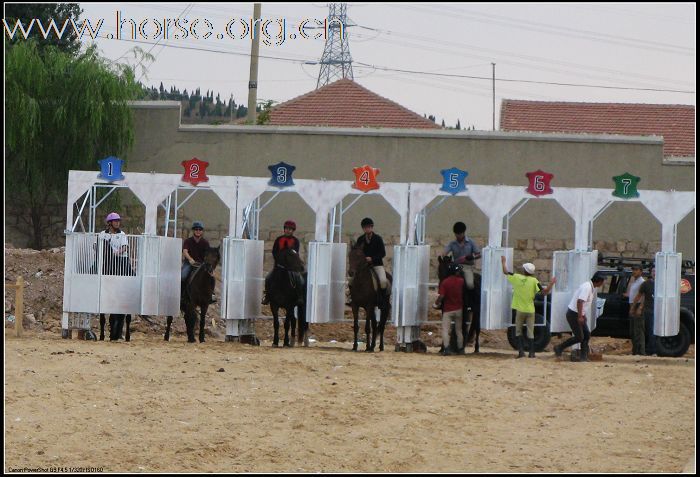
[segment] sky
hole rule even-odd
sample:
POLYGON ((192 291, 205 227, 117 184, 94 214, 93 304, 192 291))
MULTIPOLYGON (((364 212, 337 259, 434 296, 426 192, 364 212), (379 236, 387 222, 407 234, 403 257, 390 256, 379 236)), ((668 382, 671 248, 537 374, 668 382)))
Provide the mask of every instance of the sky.
MULTIPOLYGON (((349 3, 347 32, 355 82, 422 115, 433 115, 448 126, 474 127, 478 130, 493 129, 492 66, 495 62, 496 130, 501 99, 556 101, 695 104, 695 3, 520 4, 434 3, 349 3), (599 87, 568 86, 540 83, 564 83, 599 87)), ((83 19, 90 19, 92 26, 104 18, 98 40, 85 39, 86 45, 94 41, 105 58, 138 66, 137 76, 147 86, 176 86, 179 90, 201 88, 202 93, 211 90, 240 104, 247 104, 251 38, 243 38, 243 23, 253 17, 253 3, 81 4, 83 19), (133 19, 137 25, 143 23, 146 39, 137 31, 137 42, 115 38, 118 14, 121 20, 133 19), (131 50, 136 45, 155 56, 155 61, 140 63, 131 50), (156 18, 161 25, 172 22, 168 39, 155 40, 156 18), (174 27, 176 17, 187 27, 199 20, 192 32, 174 27)), ((328 15, 327 3, 262 3, 262 20, 269 20, 269 45, 261 43, 257 100, 283 102, 316 89, 320 60, 324 47, 323 29, 311 29, 328 15), (284 42, 274 37, 285 26, 284 42), (298 31, 305 24, 306 39, 298 31)), ((120 34, 131 40, 131 26, 127 21, 120 34)))

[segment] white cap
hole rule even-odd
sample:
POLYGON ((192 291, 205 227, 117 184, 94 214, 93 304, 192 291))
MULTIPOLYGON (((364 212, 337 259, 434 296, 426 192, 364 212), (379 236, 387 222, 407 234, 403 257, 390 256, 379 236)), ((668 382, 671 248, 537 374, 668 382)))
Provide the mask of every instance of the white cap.
POLYGON ((535 270, 535 268, 534 264, 530 263, 525 263, 523 266, 524 270, 529 274, 531 275, 534 274, 535 270))

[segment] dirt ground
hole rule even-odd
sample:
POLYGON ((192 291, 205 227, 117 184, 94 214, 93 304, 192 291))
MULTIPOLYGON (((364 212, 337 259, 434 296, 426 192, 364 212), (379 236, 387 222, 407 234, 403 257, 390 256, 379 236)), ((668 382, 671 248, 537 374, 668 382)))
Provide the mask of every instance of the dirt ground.
POLYGON ((267 341, 259 348, 212 339, 203 344, 187 344, 181 335, 166 343, 158 336, 135 332, 131 343, 63 340, 54 332, 28 330, 23 338, 5 337, 5 472, 20 468, 95 467, 111 472, 472 472, 681 472, 694 456, 695 415, 694 358, 662 358, 606 355, 602 362, 576 363, 556 360, 551 353, 542 353, 535 359, 514 359, 515 352, 487 348, 479 355, 441 357, 433 347, 425 354, 351 352, 349 343, 313 343, 310 348, 273 349, 267 341))
POLYGON ((115 472, 673 472, 694 469, 695 435, 695 346, 682 358, 631 357, 629 340, 592 337, 592 350, 603 354, 603 362, 579 363, 555 360, 550 350, 557 338, 535 359, 516 359, 503 331, 483 331, 481 355, 443 357, 436 354, 440 341, 438 324, 423 325, 421 337, 431 347, 428 354, 394 353, 395 328, 387 326, 385 353, 352 353, 352 323, 310 325, 310 348, 271 349, 272 322, 264 319, 256 324, 256 333, 263 341, 261 348, 223 342, 224 328, 215 306, 207 317, 207 343, 186 344, 183 319, 177 319, 171 343, 163 342, 164 317, 134 317, 131 344, 60 339, 60 318, 63 282, 63 249, 27 251, 5 247, 5 283, 14 282, 18 274, 26 278, 24 336, 18 339, 12 335, 13 292, 5 291, 5 472, 25 468, 36 469, 90 467, 115 472))

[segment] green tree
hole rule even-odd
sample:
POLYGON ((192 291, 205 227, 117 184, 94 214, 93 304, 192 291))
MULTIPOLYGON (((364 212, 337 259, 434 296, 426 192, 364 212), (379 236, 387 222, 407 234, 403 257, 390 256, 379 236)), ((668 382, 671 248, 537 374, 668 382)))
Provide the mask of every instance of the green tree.
POLYGON ((12 193, 7 195, 8 202, 24 211, 33 247, 40 250, 44 244, 44 232, 62 224, 64 217, 50 218, 49 212, 52 205, 65 203, 68 173, 72 169, 94 169, 98 160, 110 155, 123 156, 133 142, 132 114, 127 101, 140 97, 144 92, 134 78, 134 71, 128 66, 107 62, 98 56, 96 48, 91 47, 77 57, 53 47, 43 47, 41 54, 35 42, 29 41, 6 47, 6 85, 5 115, 14 119, 6 123, 6 184, 12 184, 12 193))
POLYGON ((266 100, 268 101, 264 102, 258 115, 257 116, 256 125, 264 125, 269 123, 270 119, 270 113, 275 101, 271 100, 266 100))
MULTIPOLYGON (((28 38, 38 42, 40 49, 49 46, 55 46, 64 51, 74 55, 78 53, 81 44, 75 31, 69 22, 60 38, 50 26, 51 19, 60 33, 65 21, 73 20, 78 30, 82 25, 77 18, 83 12, 78 3, 61 3, 57 4, 43 3, 7 3, 5 7, 5 14, 3 19, 7 27, 5 37, 12 45, 26 42, 16 22, 21 21, 26 32, 29 28, 31 21, 36 20, 32 26, 28 38), (41 22, 44 30, 48 33, 45 39, 37 22, 41 22), (15 31, 14 37, 10 40, 7 34, 9 29, 15 31)), ((97 24, 91 26, 96 29, 97 24)), ((85 30, 85 35, 89 34, 85 30)))

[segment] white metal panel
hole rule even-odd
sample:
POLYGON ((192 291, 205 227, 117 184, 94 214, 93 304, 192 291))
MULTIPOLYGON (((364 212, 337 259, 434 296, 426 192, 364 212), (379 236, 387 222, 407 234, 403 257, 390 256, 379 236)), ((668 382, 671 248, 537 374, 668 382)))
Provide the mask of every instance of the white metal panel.
POLYGON ((658 252, 655 257, 655 269, 656 267, 654 298, 654 335, 664 337, 676 336, 680 330, 680 288, 682 257, 681 253, 658 252))
MULTIPOLYGON (((550 321, 551 325, 551 332, 555 333, 562 332, 570 332, 571 329, 566 319, 566 313, 570 302, 574 294, 580 285, 590 279, 597 270, 597 251, 590 251, 573 250, 569 251, 554 251, 553 256, 553 275, 557 280, 552 292, 550 321)), ((588 324, 590 330, 595 329, 597 315, 596 308, 596 299, 594 299, 590 310, 587 310, 588 324)))
POLYGON ((77 233, 71 233, 66 235, 66 245, 64 271, 64 285, 63 312, 76 312, 99 313, 99 293, 100 281, 98 277, 97 244, 97 234, 77 233))
POLYGON ((164 316, 178 316, 180 311, 181 288, 182 242, 182 238, 162 237, 158 237, 159 246, 159 266, 158 281, 159 285, 158 294, 158 311, 155 315, 164 316))
POLYGON ((307 284, 306 318, 308 323, 325 323, 341 321, 344 317, 345 301, 345 283, 347 244, 343 243, 320 242, 312 241, 309 245, 309 258, 307 284))
POLYGON ((264 242, 259 240, 250 240, 225 237, 223 243, 224 253, 222 265, 222 317, 227 320, 240 320, 254 318, 260 314, 260 302, 263 284, 263 264, 264 242))
POLYGON ((507 269, 512 270, 513 248, 491 247, 485 247, 482 251, 482 278, 481 301, 481 328, 487 330, 505 329, 509 327, 512 320, 512 288, 502 270, 501 256, 506 256, 507 269))
POLYGON ((395 326, 417 326, 426 321, 428 312, 428 282, 430 245, 399 245, 394 247, 392 296, 393 294, 392 320, 395 326))

